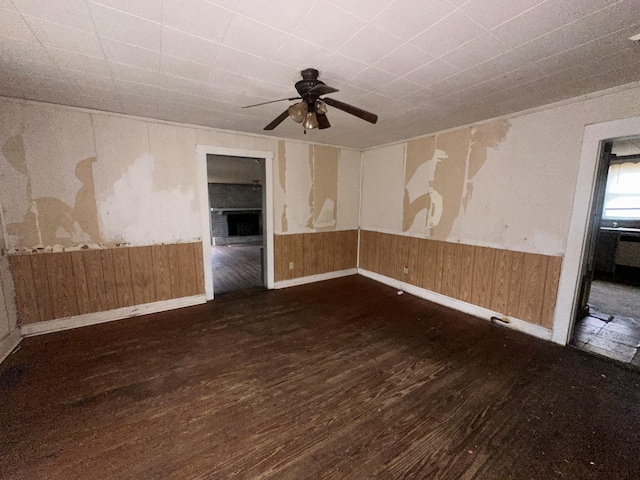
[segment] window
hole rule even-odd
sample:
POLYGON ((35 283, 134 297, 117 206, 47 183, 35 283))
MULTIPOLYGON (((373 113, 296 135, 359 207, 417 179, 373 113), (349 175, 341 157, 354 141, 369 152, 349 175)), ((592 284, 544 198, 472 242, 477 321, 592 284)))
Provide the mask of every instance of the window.
POLYGON ((603 218, 607 219, 636 220, 640 220, 640 160, 629 162, 612 164, 609 168, 604 204, 603 218))

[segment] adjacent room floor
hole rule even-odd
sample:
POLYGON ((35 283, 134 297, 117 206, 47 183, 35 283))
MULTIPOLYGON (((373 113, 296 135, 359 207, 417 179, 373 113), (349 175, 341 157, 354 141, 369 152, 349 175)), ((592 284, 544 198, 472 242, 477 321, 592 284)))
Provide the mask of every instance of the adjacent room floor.
POLYGON ((216 297, 238 291, 263 287, 262 266, 262 245, 248 245, 238 244, 236 245, 212 246, 212 262, 214 289, 214 293, 216 297))
POLYGON ((573 345, 583 350, 636 366, 640 366, 640 287, 602 280, 592 280, 589 299, 590 315, 577 323, 574 332, 573 345))
POLYGON ((205 305, 26 339, 0 368, 0 477, 14 479, 267 478, 290 479, 346 478, 553 479, 640 479, 640 373, 574 349, 563 348, 405 294, 358 275, 309 285, 214 301, 205 305))

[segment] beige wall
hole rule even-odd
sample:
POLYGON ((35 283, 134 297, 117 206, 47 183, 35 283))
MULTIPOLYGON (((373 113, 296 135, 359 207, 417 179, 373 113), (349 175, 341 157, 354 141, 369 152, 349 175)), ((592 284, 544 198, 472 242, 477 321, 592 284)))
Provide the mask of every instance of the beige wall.
POLYGON ((565 252, 584 129, 586 125, 640 114, 640 87, 501 120, 418 138, 397 144, 372 149, 363 153, 363 171, 361 228, 410 235, 439 240, 557 256, 562 256, 565 252))

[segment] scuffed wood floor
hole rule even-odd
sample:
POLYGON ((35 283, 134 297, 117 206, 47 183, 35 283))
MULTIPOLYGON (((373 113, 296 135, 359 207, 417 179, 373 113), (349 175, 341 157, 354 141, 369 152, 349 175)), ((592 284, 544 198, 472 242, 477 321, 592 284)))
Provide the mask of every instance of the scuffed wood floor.
POLYGON ((22 479, 276 478, 281 479, 354 478, 541 479, 640 479, 640 376, 635 372, 569 348, 561 348, 406 295, 357 275, 306 286, 213 302, 206 305, 28 339, 0 368, 0 477, 22 479))

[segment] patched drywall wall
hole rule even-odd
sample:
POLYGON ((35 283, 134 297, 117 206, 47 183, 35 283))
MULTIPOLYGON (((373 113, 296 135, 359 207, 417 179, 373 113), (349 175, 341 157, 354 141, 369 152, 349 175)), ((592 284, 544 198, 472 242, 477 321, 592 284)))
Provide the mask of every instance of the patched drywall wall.
POLYGON ((640 114, 640 87, 515 116, 505 119, 422 137, 398 144, 371 149, 363 153, 361 227, 365 229, 416 236, 439 240, 556 256, 562 256, 565 252, 583 134, 585 125, 640 114))
POLYGON ((303 144, 298 142, 280 141, 274 163, 274 207, 275 233, 280 234, 289 234, 353 229, 358 227, 359 216, 360 152, 328 146, 303 144))

